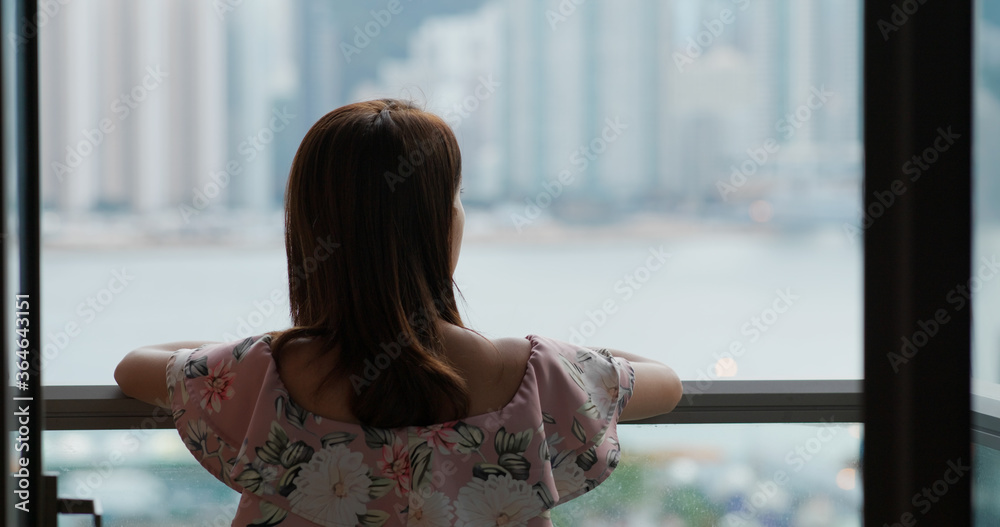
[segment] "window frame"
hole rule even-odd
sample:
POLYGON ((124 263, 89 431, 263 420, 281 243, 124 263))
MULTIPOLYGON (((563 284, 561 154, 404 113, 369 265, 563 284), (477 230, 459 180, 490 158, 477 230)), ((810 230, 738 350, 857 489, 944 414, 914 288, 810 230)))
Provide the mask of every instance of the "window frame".
POLYGON ((968 284, 971 273, 972 235, 972 164, 973 0, 919 3, 916 11, 906 12, 889 0, 866 0, 863 19, 864 181, 863 209, 874 217, 864 232, 865 447, 863 452, 865 525, 899 524, 970 525, 972 521, 972 477, 953 477, 952 464, 972 464, 971 308, 953 311, 944 300, 955 284, 968 284), (956 140, 918 182, 904 176, 907 162, 930 147, 945 127, 964 135, 965 142, 956 140), (901 336, 916 336, 927 319, 943 312, 948 316, 913 354, 900 348, 901 336), (944 478, 948 480, 948 490, 930 509, 916 508, 915 496, 944 478), (880 199, 902 182, 904 190, 891 208, 880 199))

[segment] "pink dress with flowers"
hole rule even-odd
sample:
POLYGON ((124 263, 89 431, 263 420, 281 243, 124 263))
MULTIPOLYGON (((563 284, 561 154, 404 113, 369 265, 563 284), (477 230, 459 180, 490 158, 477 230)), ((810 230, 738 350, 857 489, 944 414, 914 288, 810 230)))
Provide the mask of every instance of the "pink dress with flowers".
POLYGON ((175 425, 189 450, 209 472, 242 495, 232 526, 332 526, 549 526, 548 510, 594 488, 608 477, 620 461, 616 424, 632 392, 635 377, 631 365, 623 359, 608 359, 591 351, 553 339, 529 335, 532 349, 521 385, 513 399, 499 411, 432 426, 383 429, 329 420, 308 412, 290 399, 272 358, 269 335, 178 352, 169 360, 166 375, 175 425))

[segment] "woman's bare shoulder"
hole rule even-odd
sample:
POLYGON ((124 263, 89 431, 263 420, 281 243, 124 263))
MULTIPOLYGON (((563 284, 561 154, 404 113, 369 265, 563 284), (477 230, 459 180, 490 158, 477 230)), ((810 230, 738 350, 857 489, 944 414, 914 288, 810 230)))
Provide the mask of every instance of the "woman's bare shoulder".
POLYGON ((445 330, 445 347, 449 358, 470 387, 476 387, 470 391, 470 415, 475 415, 500 408, 509 402, 518 390, 523 380, 531 350, 531 344, 527 339, 507 338, 488 338, 470 329, 455 327, 445 330))
POLYGON ((455 326, 451 326, 444 331, 445 348, 453 362, 461 363, 478 369, 485 368, 490 369, 501 366, 506 367, 520 362, 523 366, 531 352, 531 344, 527 339, 509 338, 489 338, 474 330, 455 326))
POLYGON ((505 337, 507 338, 500 338, 490 339, 490 341, 502 354, 509 355, 511 359, 522 359, 527 360, 531 353, 532 347, 532 342, 525 338, 505 337))

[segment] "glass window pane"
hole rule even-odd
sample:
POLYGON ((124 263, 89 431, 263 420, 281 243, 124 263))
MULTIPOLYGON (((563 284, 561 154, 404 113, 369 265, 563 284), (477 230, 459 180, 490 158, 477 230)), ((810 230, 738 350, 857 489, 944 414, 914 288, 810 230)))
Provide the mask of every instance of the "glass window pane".
MULTIPOLYGON (((861 499, 859 462, 861 429, 859 424, 826 423, 817 425, 782 424, 766 425, 623 425, 618 429, 623 450, 621 463, 609 479, 592 492, 555 509, 551 515, 557 526, 734 525, 753 527, 773 525, 860 526, 861 499)), ((147 432, 107 431, 47 432, 45 438, 46 468, 60 473, 60 497, 99 498, 107 514, 105 525, 182 526, 213 522, 235 506, 238 496, 198 466, 174 430, 147 432)), ((82 525, 66 515, 59 525, 82 525)))
POLYGON ((1000 281, 993 280, 1000 272, 1000 174, 1000 154, 995 146, 1000 142, 1000 4, 979 1, 977 5, 977 13, 975 25, 974 140, 973 150, 974 190, 974 236, 972 278, 967 286, 973 295, 974 324, 973 341, 973 373, 976 380, 1000 384, 1000 281))
MULTIPOLYGON (((124 527, 128 526, 171 527, 203 525, 229 525, 235 513, 239 495, 221 483, 200 466, 188 451, 175 430, 140 430, 127 431, 46 431, 43 439, 44 459, 47 471, 58 473, 58 495, 62 498, 98 499, 103 510, 103 525, 124 527)), ((59 515, 59 526, 91 526, 92 518, 83 515, 59 515)))
POLYGON ((972 490, 974 526, 979 527, 988 527, 1000 524, 1000 502, 997 498, 1000 494, 1000 450, 995 449, 980 445, 974 445, 973 477, 972 490))
POLYGON ((663 359, 685 378, 859 378, 861 374, 861 233, 868 220, 860 214, 860 2, 856 0, 767 0, 556 2, 483 0, 404 3, 398 14, 368 5, 312 0, 264 0, 233 5, 218 2, 98 0, 64 5, 42 30, 45 356, 48 384, 107 384, 117 359, 134 347, 158 341, 235 338, 288 325, 281 229, 282 190, 293 153, 307 128, 325 112, 351 101, 375 96, 412 97, 450 122, 462 145, 468 219, 466 244, 456 277, 468 301, 466 321, 490 336, 522 336, 530 333, 629 350, 663 359))
MULTIPOLYGON (((974 117, 973 172, 974 208, 972 277, 965 291, 971 291, 973 314, 973 371, 974 391, 979 396, 995 399, 1000 392, 1000 280, 995 280, 1000 270, 1000 160, 996 145, 1000 143, 1000 3, 979 0, 976 4, 974 52, 974 117)), ((977 443, 974 449, 975 477, 973 481, 973 501, 975 526, 1000 525, 1000 502, 996 498, 1000 493, 1000 455, 996 449, 977 443)))

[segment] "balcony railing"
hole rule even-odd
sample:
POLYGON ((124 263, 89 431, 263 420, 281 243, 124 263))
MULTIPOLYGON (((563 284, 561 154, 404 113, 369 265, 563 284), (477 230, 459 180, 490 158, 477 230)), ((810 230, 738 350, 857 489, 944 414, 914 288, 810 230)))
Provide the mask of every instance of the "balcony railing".
MULTIPOLYGON (((716 424, 795 423, 850 423, 863 421, 862 380, 760 380, 756 381, 715 381, 709 382, 685 381, 685 395, 673 412, 652 418, 623 424, 716 424)), ((125 396, 116 386, 45 386, 46 417, 45 430, 96 430, 171 429, 173 425, 169 411, 125 396)), ((974 383, 971 404, 973 412, 973 441, 977 444, 1000 450, 1000 387, 987 383, 974 383)))
MULTIPOLYGON (((685 382, 685 395, 675 410, 668 414, 633 423, 640 424, 774 423, 857 422, 862 421, 862 380, 831 380, 809 381, 794 380, 790 381, 715 381, 701 385, 696 381, 685 382)), ((51 386, 45 388, 46 406, 46 430, 93 430, 147 428, 172 428, 169 412, 125 396, 115 386, 51 386)))

